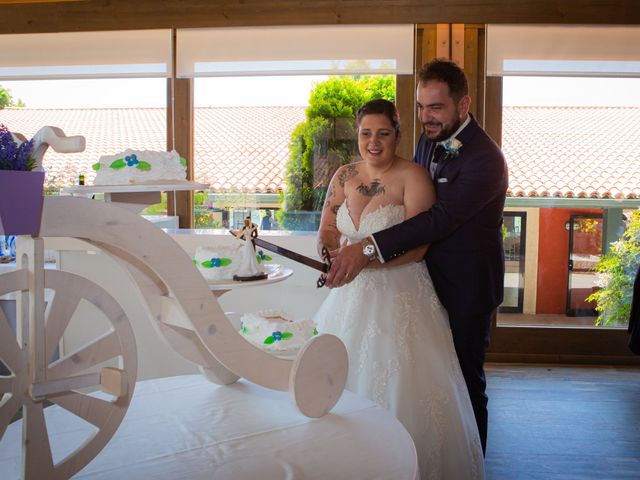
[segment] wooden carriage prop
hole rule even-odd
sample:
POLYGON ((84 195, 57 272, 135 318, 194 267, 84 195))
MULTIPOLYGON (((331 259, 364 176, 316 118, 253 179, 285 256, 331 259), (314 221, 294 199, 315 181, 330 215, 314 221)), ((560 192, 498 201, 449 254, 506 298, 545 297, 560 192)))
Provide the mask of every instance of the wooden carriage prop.
POLYGON ((137 366, 136 343, 130 321, 118 300, 94 282, 72 273, 44 268, 44 237, 69 237, 82 240, 116 258, 125 268, 139 291, 139 296, 158 334, 180 355, 196 365, 210 381, 222 385, 231 384, 241 377, 270 389, 290 392, 295 404, 302 414, 311 417, 322 417, 337 403, 346 382, 348 360, 345 347, 339 339, 331 335, 319 335, 309 340, 292 360, 275 357, 251 345, 234 328, 189 256, 170 236, 140 216, 116 205, 83 198, 62 196, 44 198, 41 228, 38 236, 25 235, 17 237, 16 270, 0 275, 0 296, 12 294, 16 297, 16 331, 0 309, 0 359, 11 373, 0 377, 0 439, 16 414, 22 409, 23 434, 22 439, 23 477, 29 479, 62 479, 71 477, 91 461, 111 439, 125 415, 135 389, 137 366), (95 433, 58 462, 54 462, 43 409, 49 401, 95 426, 95 433), (102 312, 110 325, 107 332, 86 342, 83 346, 58 358, 53 354, 81 301, 88 302, 102 312), (53 299, 45 304, 44 289, 53 294, 53 299))

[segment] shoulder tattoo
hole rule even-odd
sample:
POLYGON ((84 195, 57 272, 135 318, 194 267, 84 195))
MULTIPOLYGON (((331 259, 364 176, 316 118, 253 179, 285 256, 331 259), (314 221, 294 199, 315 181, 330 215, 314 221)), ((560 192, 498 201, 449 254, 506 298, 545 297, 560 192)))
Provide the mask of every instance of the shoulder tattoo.
POLYGON ((329 187, 329 188, 326 195, 326 199, 328 200, 335 195, 335 189, 333 184, 332 183, 329 187))
POLYGON ((349 165, 339 174, 338 179, 340 186, 344 187, 345 183, 349 180, 357 175, 358 173, 356 166, 351 164, 352 165, 349 165))

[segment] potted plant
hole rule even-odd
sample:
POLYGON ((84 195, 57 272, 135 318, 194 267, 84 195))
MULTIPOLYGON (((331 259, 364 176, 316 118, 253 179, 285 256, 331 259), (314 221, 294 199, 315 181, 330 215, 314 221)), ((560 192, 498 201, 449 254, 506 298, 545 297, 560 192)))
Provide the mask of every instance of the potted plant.
POLYGON ((0 124, 0 235, 30 235, 37 236, 39 233, 42 213, 43 199, 44 171, 31 171, 37 165, 33 152, 33 142, 20 139, 17 135, 13 135, 6 126, 0 124))

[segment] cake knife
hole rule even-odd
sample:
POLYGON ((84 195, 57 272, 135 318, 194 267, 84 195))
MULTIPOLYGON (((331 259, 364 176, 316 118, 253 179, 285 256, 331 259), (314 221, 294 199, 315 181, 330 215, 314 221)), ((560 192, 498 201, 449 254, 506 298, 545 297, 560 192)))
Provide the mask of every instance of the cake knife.
MULTIPOLYGON (((329 270, 331 265, 331 260, 329 252, 327 248, 323 246, 322 253, 324 262, 301 254, 280 246, 264 240, 258 237, 250 239, 257 245, 265 249, 283 256, 287 258, 303 264, 314 269, 318 270, 322 273, 316 283, 318 288, 324 286, 326 279, 326 274, 329 270)), ((237 238, 237 231, 229 230, 229 233, 233 235, 237 238)))

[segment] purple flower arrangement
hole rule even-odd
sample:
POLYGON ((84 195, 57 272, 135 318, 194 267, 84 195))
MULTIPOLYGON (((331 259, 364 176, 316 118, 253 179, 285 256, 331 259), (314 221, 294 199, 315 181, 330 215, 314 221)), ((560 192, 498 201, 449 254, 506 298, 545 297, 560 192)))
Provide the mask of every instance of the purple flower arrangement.
POLYGON ((0 170, 31 171, 35 165, 35 159, 32 154, 33 148, 33 144, 31 140, 18 144, 14 139, 11 133, 5 125, 0 124, 0 170))

